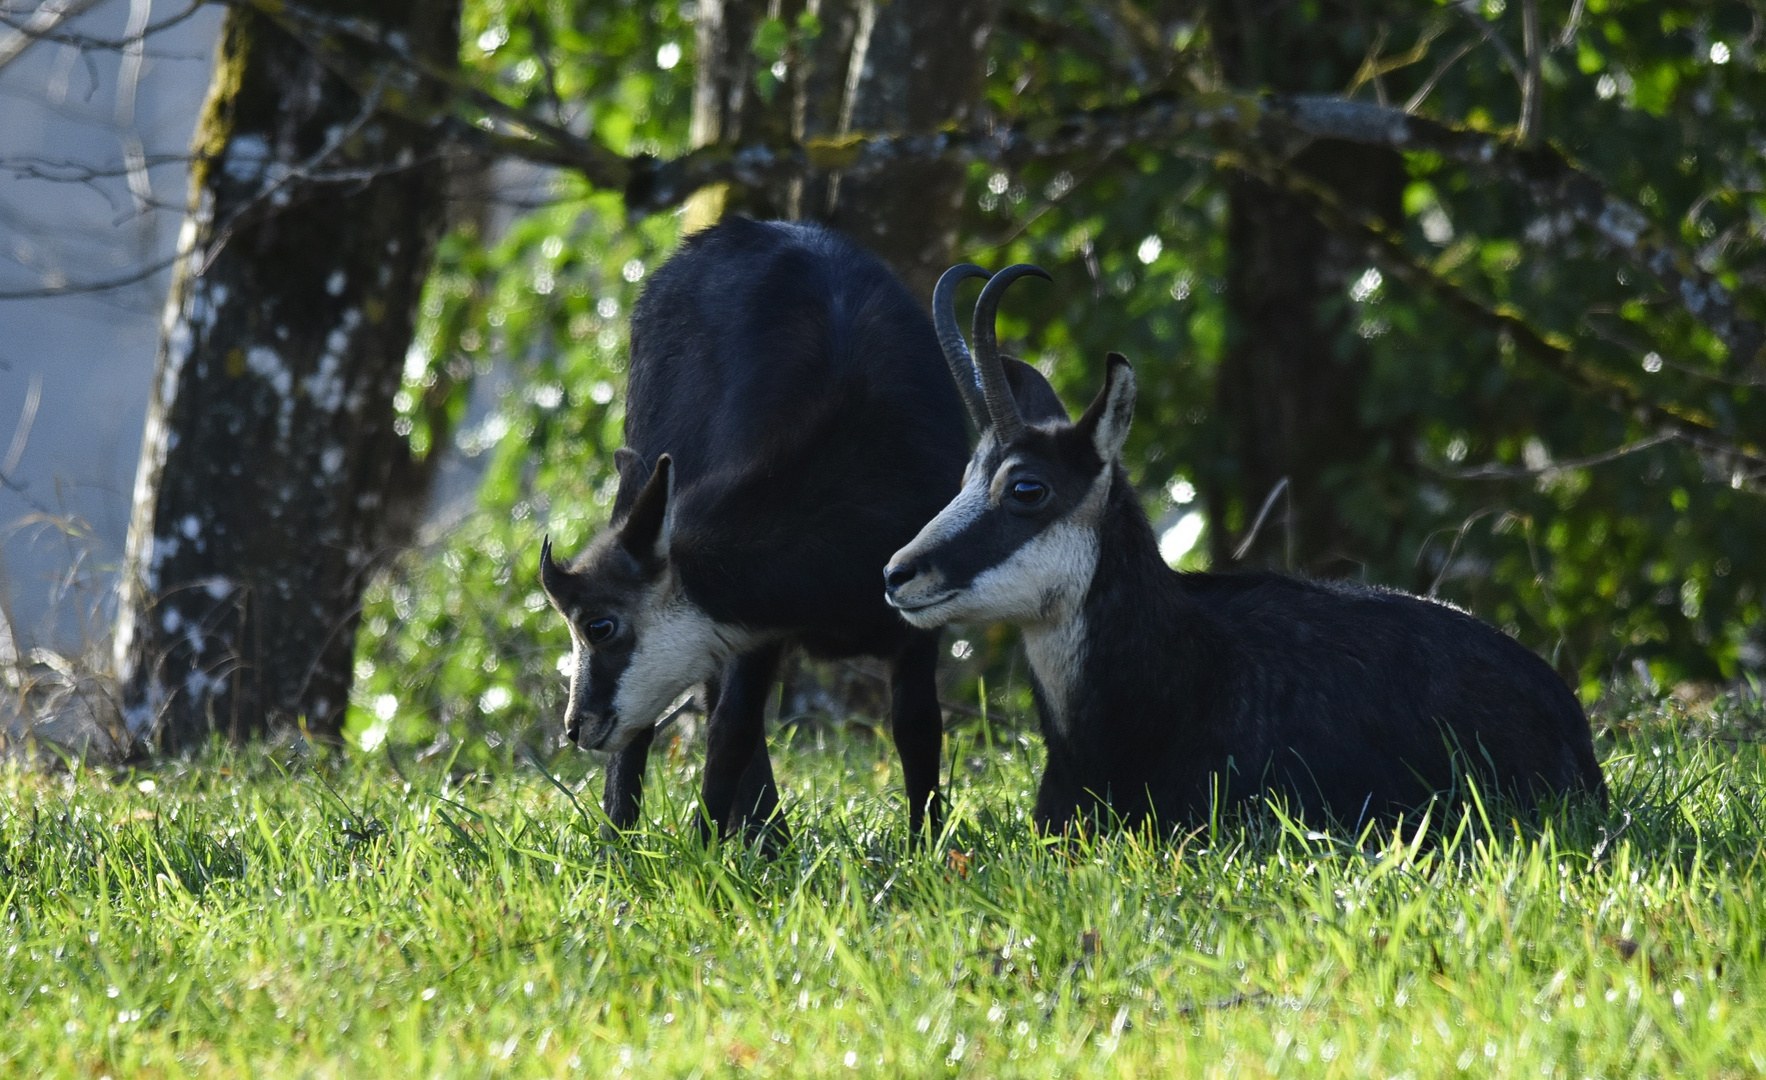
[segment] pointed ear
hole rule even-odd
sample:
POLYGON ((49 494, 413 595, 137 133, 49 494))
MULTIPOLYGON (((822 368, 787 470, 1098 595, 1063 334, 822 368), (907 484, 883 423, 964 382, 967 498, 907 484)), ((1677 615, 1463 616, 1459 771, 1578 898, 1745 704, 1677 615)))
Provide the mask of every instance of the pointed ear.
POLYGON ((541 587, 554 604, 562 609, 569 586, 569 571, 554 560, 549 535, 543 539, 539 565, 541 587))
POLYGON ((666 560, 673 520, 673 469, 671 456, 664 454, 658 458, 655 468, 620 528, 619 545, 644 565, 666 560))
POLYGON ((1131 365, 1122 355, 1114 352, 1107 356, 1106 383, 1075 427, 1087 434, 1100 458, 1107 463, 1118 460, 1130 428, 1136 393, 1136 383, 1131 365))
POLYGON ((1001 357, 1009 385, 1024 423, 1031 424, 1058 421, 1064 424, 1070 422, 1070 416, 1046 378, 1034 367, 1016 358, 1001 357))
POLYGON ((636 451, 626 446, 621 446, 614 451, 613 457, 616 473, 622 486, 629 484, 635 486, 642 484, 646 478, 642 472, 642 463, 636 451))

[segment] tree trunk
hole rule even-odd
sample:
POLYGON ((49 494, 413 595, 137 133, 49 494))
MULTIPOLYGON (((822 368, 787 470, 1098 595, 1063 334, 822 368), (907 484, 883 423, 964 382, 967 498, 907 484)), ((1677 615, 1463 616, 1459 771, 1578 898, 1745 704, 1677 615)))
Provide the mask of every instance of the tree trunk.
MULTIPOLYGON (((395 395, 411 338, 419 295, 446 212, 442 165, 421 135, 375 111, 293 39, 247 7, 234 7, 225 18, 213 85, 197 132, 192 209, 168 306, 136 487, 117 632, 118 673, 126 719, 137 738, 155 733, 165 749, 182 751, 218 732, 237 739, 297 726, 322 739, 339 735, 348 698, 361 590, 386 541, 406 524, 388 519, 389 493, 424 475, 393 428, 395 395)), ((458 0, 381 0, 372 12, 433 62, 452 64, 458 49, 458 0)), ((319 10, 360 17, 361 12, 333 0, 319 10)))
MULTIPOLYGON (((1367 260, 1320 226, 1301 202, 1252 178, 1234 180, 1229 194, 1228 344, 1217 381, 1217 403, 1227 435, 1225 459, 1204 482, 1211 519, 1211 555, 1216 566, 1228 566, 1268 505, 1242 563, 1337 575, 1355 570, 1376 552, 1337 510, 1345 475, 1366 458, 1383 434, 1364 425, 1359 411, 1369 358, 1366 343, 1356 333, 1357 312, 1347 293, 1367 260)), ((1317 14, 1272 13, 1250 0, 1221 0, 1214 5, 1214 23, 1223 70, 1239 88, 1341 92, 1355 74, 1364 55, 1345 43, 1355 18, 1342 4, 1325 4, 1317 14)), ((1345 204, 1400 223, 1405 171, 1401 156, 1389 150, 1324 140, 1298 154, 1292 165, 1335 191, 1345 204)))
MULTIPOLYGON (((998 0, 958 3, 935 0, 713 0, 701 5, 693 138, 695 145, 733 141, 797 139, 848 132, 915 132, 969 122, 979 103, 984 77, 986 42, 998 12, 998 0), (772 17, 794 27, 804 15, 813 16, 820 32, 787 50, 785 85, 767 99, 761 94, 752 39, 763 18, 772 17)), ((771 189, 710 192, 695 201, 689 225, 709 225, 728 212, 819 221, 840 229, 882 257, 928 304, 933 284, 954 256, 966 172, 961 164, 904 162, 860 179, 816 172, 771 189)))
MULTIPOLYGON (((939 0, 870 0, 861 8, 849 65, 849 97, 840 131, 930 131, 946 126, 967 126, 978 106, 985 75, 986 42, 998 13, 998 3, 939 0)), ((937 277, 953 262, 967 171, 962 162, 904 162, 864 178, 832 177, 826 204, 805 211, 848 233, 895 268, 915 295, 928 302, 937 277)))

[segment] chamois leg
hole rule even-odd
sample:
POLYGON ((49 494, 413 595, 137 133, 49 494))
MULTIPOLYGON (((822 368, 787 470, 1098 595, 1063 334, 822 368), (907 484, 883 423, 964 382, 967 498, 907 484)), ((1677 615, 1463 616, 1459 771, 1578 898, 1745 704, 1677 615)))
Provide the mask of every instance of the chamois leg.
POLYGON ((724 831, 725 835, 734 835, 739 829, 746 843, 762 840, 764 850, 769 857, 777 855, 789 841, 790 832, 783 815, 779 813, 780 796, 776 786, 763 727, 763 737, 757 741, 752 757, 741 775, 736 794, 724 831))
POLYGON ((1082 809, 1079 790, 1068 777, 1052 753, 1040 781, 1032 816, 1033 823, 1037 831, 1044 836, 1061 836, 1070 833, 1079 822, 1082 809))
POLYGON ((940 636, 937 631, 915 633, 903 651, 894 660, 890 678, 892 734, 902 766, 909 811, 910 834, 917 840, 927 826, 932 836, 942 827, 942 803, 938 790, 941 765, 943 725, 935 678, 940 636))
POLYGON ((646 729, 624 750, 612 756, 607 766, 604 789, 603 805, 609 824, 604 830, 604 835, 619 830, 628 829, 637 823, 642 797, 642 789, 647 759, 654 737, 654 729, 646 729))
POLYGON ((784 840, 783 822, 769 822, 778 808, 779 798, 770 767, 765 738, 764 715, 766 696, 773 686, 782 649, 772 644, 735 658, 726 668, 708 728, 706 758, 701 789, 701 834, 708 839, 714 825, 721 836, 731 836, 738 828, 750 839, 765 831, 770 851, 784 840))

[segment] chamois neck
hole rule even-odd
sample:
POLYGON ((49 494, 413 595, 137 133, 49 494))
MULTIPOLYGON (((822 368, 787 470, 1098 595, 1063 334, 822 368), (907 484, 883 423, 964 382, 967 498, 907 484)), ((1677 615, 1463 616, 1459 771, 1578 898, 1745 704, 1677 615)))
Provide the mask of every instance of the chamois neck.
POLYGON ((1050 738, 1066 738, 1110 711, 1096 708, 1109 694, 1104 690, 1117 673, 1157 669, 1163 662, 1162 652, 1179 626, 1188 603, 1181 590, 1178 575, 1163 563, 1151 525, 1124 470, 1117 466, 1094 531, 1094 567, 1082 597, 1056 620, 1022 627, 1025 646, 1041 692, 1045 728, 1050 738))
POLYGON ((1099 567, 1092 584, 1092 593, 1100 588, 1100 576, 1116 578, 1161 594, 1175 592, 1180 576, 1168 566, 1159 552, 1157 537, 1126 471, 1117 465, 1104 511, 1099 523, 1099 567))
POLYGON ((1127 474, 1118 468, 1098 529, 1098 562, 1083 605, 1088 645, 1095 663, 1107 657, 1109 664, 1170 664, 1173 645, 1187 638, 1195 623, 1194 603, 1183 588, 1181 575, 1168 566, 1159 552, 1157 538, 1127 474))

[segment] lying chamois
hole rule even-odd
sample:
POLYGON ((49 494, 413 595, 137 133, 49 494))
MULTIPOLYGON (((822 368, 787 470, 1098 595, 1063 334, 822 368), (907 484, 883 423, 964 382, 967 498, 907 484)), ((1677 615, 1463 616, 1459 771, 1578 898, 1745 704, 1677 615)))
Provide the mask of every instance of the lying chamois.
MULTIPOLYGON (((654 276, 634 311, 625 433, 612 526, 567 568, 542 551, 540 580, 571 628, 574 655, 565 733, 579 746, 612 752, 603 804, 612 823, 628 827, 638 816, 644 767, 656 723, 672 702, 701 682, 713 703, 701 792, 705 817, 727 834, 738 827, 753 832, 775 812, 778 799, 764 740, 763 712, 783 650, 796 644, 817 657, 878 656, 891 663, 891 721, 915 831, 931 807, 935 826, 943 724, 934 681, 939 634, 907 625, 876 590, 876 576, 888 558, 956 493, 967 451, 963 413, 985 425, 985 408, 971 368, 947 370, 934 326, 905 288, 878 259, 831 231, 808 225, 734 220, 693 236, 654 276)), ((940 331, 962 342, 954 322, 940 331)))
MULTIPOLYGON (((1104 388, 1076 423, 1060 407, 1023 413, 1006 390, 993 324, 1000 292, 1014 279, 1041 270, 1020 264, 995 275, 977 303, 973 339, 989 424, 972 456, 961 492, 885 568, 886 596, 911 624, 929 628, 952 622, 1010 621, 1021 626, 1049 756, 1034 812, 1038 827, 1055 833, 1103 811, 1129 823, 1151 818, 1170 826, 1206 819, 1215 803, 1277 794, 1303 814, 1354 823, 1420 806, 1467 776, 1526 802, 1546 793, 1606 793, 1585 717, 1575 697, 1544 661, 1492 627, 1450 606, 1391 590, 1261 573, 1179 573, 1168 568, 1120 458, 1135 399, 1134 373, 1124 357, 1110 354, 1104 388)), ((959 342, 949 358, 954 369, 969 360, 959 342)))

